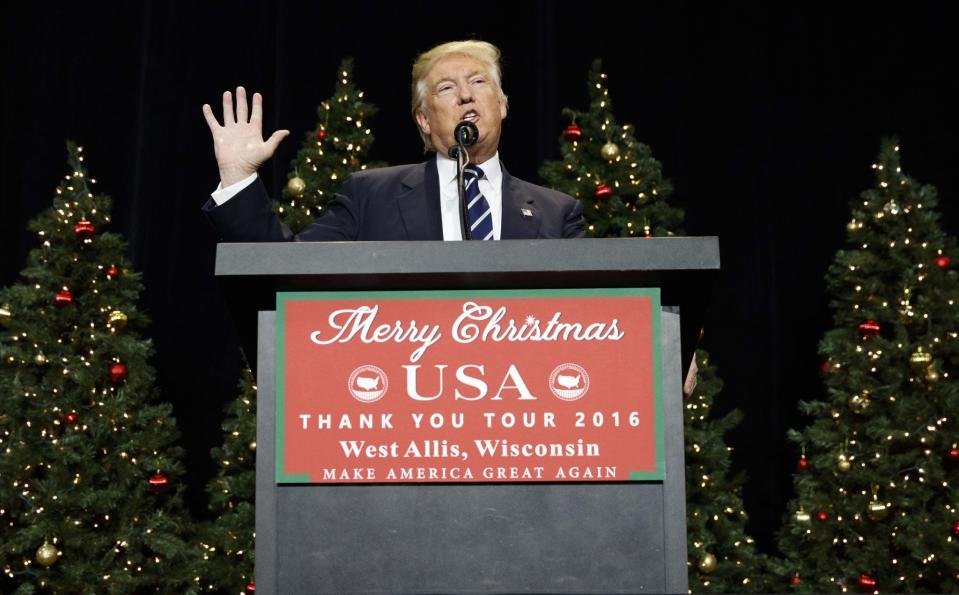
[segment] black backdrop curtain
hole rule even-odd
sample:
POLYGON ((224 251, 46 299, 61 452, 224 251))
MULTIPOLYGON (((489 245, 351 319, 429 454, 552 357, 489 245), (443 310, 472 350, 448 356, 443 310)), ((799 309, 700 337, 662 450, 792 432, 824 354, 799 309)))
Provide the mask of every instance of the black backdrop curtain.
POLYGON ((676 187, 674 202, 686 209, 688 234, 721 236, 723 271, 716 289, 704 339, 727 384, 719 408, 742 407, 746 420, 730 437, 736 466, 750 475, 744 496, 752 530, 765 549, 783 514, 797 454, 784 442, 785 429, 804 423, 796 411, 797 400, 822 395, 816 344, 829 321, 822 274, 843 240, 847 201, 872 183, 871 165, 883 134, 900 135, 906 172, 939 188, 947 231, 957 233, 959 179, 952 155, 957 127, 955 24, 945 4, 843 6, 802 3, 785 8, 757 5, 700 6, 695 3, 556 3, 541 1, 462 4, 339 2, 19 2, 5 8, 0 102, 0 219, 2 284, 13 283, 35 239, 25 230, 26 221, 50 203, 58 177, 65 173, 65 138, 84 144, 89 168, 115 202, 113 229, 127 235, 135 268, 143 272, 161 395, 174 403, 188 453, 191 507, 204 514, 203 484, 215 471, 207 451, 221 440, 222 406, 235 396, 239 367, 237 340, 212 277, 215 238, 198 209, 218 181, 209 134, 199 108, 205 101, 218 110, 221 91, 241 84, 264 93, 266 131, 287 127, 294 132, 262 172, 269 188, 278 192, 304 131, 314 126, 316 104, 331 94, 340 58, 354 56, 356 82, 382 111, 370 123, 377 138, 372 156, 398 165, 423 158, 408 108, 409 74, 413 56, 439 42, 468 37, 487 39, 504 50, 504 84, 511 106, 500 153, 512 174, 536 182, 539 163, 558 156, 563 106, 585 107, 587 71, 592 58, 603 57, 618 120, 636 124, 638 139, 649 144, 676 187))

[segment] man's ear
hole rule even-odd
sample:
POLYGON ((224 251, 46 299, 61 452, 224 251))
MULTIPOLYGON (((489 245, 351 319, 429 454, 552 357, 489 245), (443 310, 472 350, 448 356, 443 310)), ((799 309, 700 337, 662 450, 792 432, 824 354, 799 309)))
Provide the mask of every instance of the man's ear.
POLYGON ((499 101, 500 106, 501 120, 506 118, 507 114, 507 109, 506 102, 502 100, 499 101))
POLYGON ((430 133, 430 127, 429 120, 427 116, 423 110, 416 110, 416 121, 422 133, 428 136, 430 133))

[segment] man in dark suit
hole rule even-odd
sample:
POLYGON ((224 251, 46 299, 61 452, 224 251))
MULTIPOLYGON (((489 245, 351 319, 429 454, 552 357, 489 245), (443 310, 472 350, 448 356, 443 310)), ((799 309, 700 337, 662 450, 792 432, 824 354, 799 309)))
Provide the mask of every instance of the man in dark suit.
POLYGON ((278 218, 255 170, 272 155, 289 130, 279 130, 264 142, 262 136, 262 96, 254 94, 249 120, 245 89, 237 87, 236 113, 229 90, 223 96, 223 126, 218 123, 208 104, 202 109, 213 136, 221 184, 202 209, 225 241, 448 240, 462 240, 455 162, 448 157, 448 148, 454 144, 453 129, 462 120, 472 121, 480 131, 477 141, 469 150, 471 164, 467 176, 471 239, 577 238, 585 235, 580 203, 567 195, 511 177, 499 161, 498 148, 502 122, 507 112, 507 96, 502 92, 498 50, 488 42, 462 41, 443 44, 421 55, 413 66, 412 113, 427 151, 436 152, 425 163, 357 172, 347 180, 329 204, 324 215, 294 237, 278 218))

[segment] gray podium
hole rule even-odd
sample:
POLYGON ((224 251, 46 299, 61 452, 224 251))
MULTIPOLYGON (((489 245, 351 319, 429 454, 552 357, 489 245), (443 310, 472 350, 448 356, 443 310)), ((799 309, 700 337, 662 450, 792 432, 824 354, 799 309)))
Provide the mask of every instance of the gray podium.
POLYGON ((687 593, 682 377, 693 351, 712 278, 720 267, 717 237, 632 239, 518 240, 491 242, 361 242, 258 244, 219 244, 215 272, 227 294, 247 355, 256 362, 258 387, 256 509, 256 585, 258 595, 324 593, 687 593), (280 291, 431 289, 524 289, 584 287, 660 287, 662 292, 662 341, 664 389, 665 480, 621 483, 384 485, 278 485, 275 481, 275 292, 280 291))

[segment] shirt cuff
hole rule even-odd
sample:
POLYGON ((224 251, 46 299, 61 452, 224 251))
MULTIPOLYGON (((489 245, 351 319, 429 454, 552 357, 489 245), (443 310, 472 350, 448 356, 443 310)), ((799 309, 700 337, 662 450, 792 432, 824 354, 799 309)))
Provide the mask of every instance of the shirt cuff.
POLYGON ((257 174, 255 172, 248 177, 225 188, 222 187, 222 183, 220 183, 215 191, 210 195, 218 207, 240 192, 256 180, 257 174))

